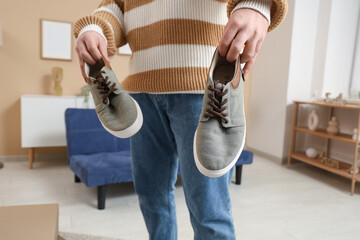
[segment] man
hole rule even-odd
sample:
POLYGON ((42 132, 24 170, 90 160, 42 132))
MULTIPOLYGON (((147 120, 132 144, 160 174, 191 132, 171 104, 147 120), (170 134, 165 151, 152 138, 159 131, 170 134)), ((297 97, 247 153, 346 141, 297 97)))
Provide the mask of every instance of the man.
POLYGON ((203 176, 196 168, 193 155, 193 139, 201 110, 204 90, 208 70, 214 50, 218 46, 220 55, 230 62, 236 61, 240 54, 241 63, 245 63, 243 70, 245 75, 250 71, 267 32, 276 27, 284 18, 287 8, 286 0, 179 0, 175 1, 165 0, 103 0, 97 10, 90 16, 83 17, 77 21, 74 27, 80 66, 85 79, 84 63, 93 65, 103 57, 109 63, 109 56, 115 55, 117 48, 128 42, 132 50, 129 75, 121 84, 139 104, 142 110, 144 121, 141 130, 131 138, 134 183, 150 238, 158 240, 164 239, 169 240, 177 238, 174 192, 179 163, 187 205, 190 213, 195 239, 235 239, 235 233, 231 211, 231 203, 228 189, 232 176, 232 170, 220 178, 210 178, 203 176))

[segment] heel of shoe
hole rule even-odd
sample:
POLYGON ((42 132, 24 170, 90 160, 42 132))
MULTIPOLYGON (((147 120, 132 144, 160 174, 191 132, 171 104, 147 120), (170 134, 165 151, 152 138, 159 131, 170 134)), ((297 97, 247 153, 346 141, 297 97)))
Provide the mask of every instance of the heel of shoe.
POLYGON ((132 98, 133 102, 134 101, 137 111, 137 117, 133 124, 131 125, 127 128, 123 130, 119 131, 114 131, 108 128, 100 121, 103 126, 106 130, 107 131, 113 135, 119 138, 128 138, 134 135, 141 129, 143 122, 143 117, 141 109, 137 102, 132 98))

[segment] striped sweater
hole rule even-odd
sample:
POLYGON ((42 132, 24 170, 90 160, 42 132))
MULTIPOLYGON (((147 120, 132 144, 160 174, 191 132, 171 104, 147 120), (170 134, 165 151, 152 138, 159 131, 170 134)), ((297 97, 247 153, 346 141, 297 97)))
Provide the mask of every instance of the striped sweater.
POLYGON ((115 55, 118 48, 128 43, 132 51, 132 55, 129 64, 129 75, 121 83, 123 88, 130 92, 165 93, 202 93, 207 79, 207 72, 210 65, 213 53, 220 40, 225 26, 231 13, 238 8, 252 8, 262 13, 269 20, 269 31, 275 28, 283 19, 287 10, 287 0, 246 0, 108 0, 103 0, 95 11, 91 15, 80 18, 74 25, 74 34, 76 38, 88 31, 96 31, 106 39, 109 56, 115 55))

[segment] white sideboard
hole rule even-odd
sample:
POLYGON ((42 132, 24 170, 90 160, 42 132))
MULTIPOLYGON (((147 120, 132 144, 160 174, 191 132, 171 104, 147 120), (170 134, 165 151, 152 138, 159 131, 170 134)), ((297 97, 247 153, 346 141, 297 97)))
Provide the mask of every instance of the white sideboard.
POLYGON ((63 96, 41 95, 23 95, 21 98, 21 147, 29 149, 29 166, 31 170, 34 160, 35 148, 42 147, 53 147, 66 146, 66 141, 65 124, 64 113, 67 108, 94 108, 94 103, 90 96, 87 104, 85 101, 85 97, 81 96, 63 96))

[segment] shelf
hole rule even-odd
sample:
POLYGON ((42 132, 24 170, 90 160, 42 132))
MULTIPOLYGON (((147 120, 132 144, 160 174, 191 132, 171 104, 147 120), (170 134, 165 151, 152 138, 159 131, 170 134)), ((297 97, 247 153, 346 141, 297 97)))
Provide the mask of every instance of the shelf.
MULTIPOLYGON (((291 154, 291 158, 304 162, 311 165, 325 170, 331 172, 349 179, 352 179, 352 174, 348 172, 346 171, 351 168, 351 165, 340 161, 340 168, 338 169, 335 168, 324 164, 319 161, 320 160, 310 158, 306 156, 307 155, 303 152, 292 152, 291 154)), ((360 173, 359 173, 355 175, 355 179, 356 181, 360 181, 360 173)))
POLYGON ((335 109, 343 109, 354 110, 358 117, 357 128, 360 128, 360 104, 356 105, 344 104, 346 105, 330 104, 326 103, 323 101, 294 101, 292 112, 292 127, 287 166, 290 167, 291 159, 295 159, 330 172, 344 177, 352 180, 351 183, 351 195, 353 195, 355 191, 355 183, 360 181, 360 173, 356 174, 352 174, 347 172, 351 167, 353 163, 356 166, 358 165, 358 151, 360 148, 360 141, 356 141, 352 139, 352 135, 346 134, 341 133, 337 135, 331 135, 326 132, 326 129, 319 129, 315 131, 309 130, 307 126, 304 127, 298 126, 298 118, 300 105, 310 105, 324 107, 329 108, 331 116, 335 109), (339 169, 322 163, 320 160, 309 158, 306 156, 304 152, 296 152, 296 132, 300 132, 320 137, 327 139, 326 143, 327 142, 325 151, 328 155, 331 150, 330 140, 334 140, 352 144, 355 146, 353 158, 353 162, 351 163, 346 163, 339 161, 339 169))
POLYGON ((346 104, 344 105, 330 104, 322 102, 314 101, 315 102, 309 101, 294 101, 294 103, 299 104, 306 104, 322 106, 336 108, 349 109, 356 110, 360 110, 360 105, 354 105, 346 104))
POLYGON ((308 128, 304 127, 300 127, 296 126, 298 127, 294 127, 294 130, 300 132, 306 133, 317 136, 325 138, 327 138, 340 141, 349 143, 356 144, 356 141, 352 139, 352 135, 348 134, 343 134, 341 133, 337 135, 331 135, 326 132, 327 131, 323 129, 319 129, 315 131, 309 130, 308 128))

